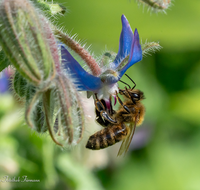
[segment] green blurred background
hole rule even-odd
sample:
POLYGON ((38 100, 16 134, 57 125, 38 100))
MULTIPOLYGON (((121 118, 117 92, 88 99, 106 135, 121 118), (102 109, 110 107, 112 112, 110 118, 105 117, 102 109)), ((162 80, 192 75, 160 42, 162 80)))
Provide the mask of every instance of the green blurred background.
MULTIPOLYGON (((119 36, 121 31, 121 15, 125 14, 133 30, 137 28, 142 41, 157 41, 163 47, 160 51, 145 57, 142 61, 136 64, 126 72, 137 84, 137 88, 143 91, 146 98, 143 102, 146 108, 146 114, 144 123, 136 132, 128 154, 123 158, 116 157, 119 144, 102 151, 93 151, 85 150, 83 142, 70 152, 66 149, 62 150, 54 144, 47 135, 38 135, 27 127, 23 119, 23 113, 21 105, 8 93, 0 96, 0 189, 11 189, 15 190, 28 189, 41 189, 98 190, 102 189, 111 190, 148 190, 200 190, 200 184, 200 66, 200 0, 174 0, 172 6, 164 13, 155 13, 142 6, 138 6, 134 0, 103 0, 99 1, 91 0, 71 0, 67 1, 57 0, 68 8, 68 13, 63 17, 58 19, 58 24, 71 34, 77 34, 82 43, 91 44, 90 50, 98 57, 106 50, 118 51, 119 36), (21 182, 2 182, 6 175, 11 179, 26 176, 30 179, 40 179, 39 183, 21 182)), ((91 135, 94 130, 86 129, 86 134, 91 135)), ((124 76, 122 80, 132 84, 124 76)), ((91 112, 95 109, 91 105, 91 112)), ((88 126, 94 124, 89 122, 88 126)), ((90 118, 92 123, 94 118, 90 118)))

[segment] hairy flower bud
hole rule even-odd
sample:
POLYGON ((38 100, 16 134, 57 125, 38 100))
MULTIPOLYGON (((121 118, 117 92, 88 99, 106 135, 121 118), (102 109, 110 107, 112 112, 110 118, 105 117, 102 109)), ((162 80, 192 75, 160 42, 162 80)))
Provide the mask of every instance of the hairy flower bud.
POLYGON ((160 50, 162 48, 159 43, 155 42, 145 42, 145 43, 141 45, 142 49, 142 54, 145 55, 152 53, 156 53, 155 52, 160 50))
POLYGON ((143 4, 148 6, 150 8, 155 11, 165 11, 171 4, 171 0, 136 0, 140 3, 144 3, 143 4))
POLYGON ((57 78, 57 94, 59 106, 61 108, 58 114, 58 121, 59 125, 58 126, 58 132, 56 132, 60 135, 60 139, 63 144, 76 144, 81 140, 85 122, 84 119, 84 113, 81 101, 80 96, 77 91, 73 84, 65 75, 62 75, 57 78))
POLYGON ((0 5, 0 43, 4 52, 5 52, 10 61, 15 67, 21 75, 27 79, 30 82, 36 86, 38 86, 44 81, 46 81, 54 75, 54 63, 48 42, 45 35, 46 33, 45 29, 43 26, 44 18, 36 12, 32 5, 29 1, 19 0, 1 0, 0 5))
POLYGON ((64 15, 66 11, 66 9, 63 5, 56 3, 49 3, 46 1, 36 0, 38 1, 34 1, 35 6, 42 10, 45 14, 46 15, 49 17, 50 17, 61 14, 62 15, 64 15))
POLYGON ((80 96, 70 79, 64 75, 60 75, 56 77, 55 85, 53 85, 44 91, 37 90, 29 85, 26 94, 26 111, 25 116, 27 124, 34 130, 40 133, 45 132, 47 129, 52 139, 57 145, 62 146, 75 145, 79 143, 82 138, 85 122, 84 113, 80 96))
POLYGON ((111 51, 108 51, 104 53, 101 58, 100 62, 100 66, 103 67, 108 67, 109 66, 111 62, 113 62, 116 56, 116 53, 111 51))

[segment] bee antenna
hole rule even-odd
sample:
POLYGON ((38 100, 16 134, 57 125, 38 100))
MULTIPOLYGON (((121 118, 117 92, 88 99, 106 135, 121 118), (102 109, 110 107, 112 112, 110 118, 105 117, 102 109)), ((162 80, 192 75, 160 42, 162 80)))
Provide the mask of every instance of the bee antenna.
POLYGON ((134 86, 132 88, 133 90, 136 86, 136 84, 126 73, 125 75, 133 82, 134 86))
POLYGON ((130 88, 131 88, 130 85, 129 85, 123 81, 119 80, 121 82, 128 86, 130 88))

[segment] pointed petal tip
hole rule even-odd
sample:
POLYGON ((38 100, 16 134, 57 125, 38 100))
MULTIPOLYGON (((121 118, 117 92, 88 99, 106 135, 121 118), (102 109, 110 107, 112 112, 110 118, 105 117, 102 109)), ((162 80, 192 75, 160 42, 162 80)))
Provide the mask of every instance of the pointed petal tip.
POLYGON ((122 13, 121 19, 126 19, 126 16, 123 14, 122 13))
POLYGON ((134 37, 131 44, 130 54, 128 62, 121 70, 119 73, 120 73, 119 75, 121 78, 126 71, 128 69, 134 64, 142 60, 142 51, 140 43, 139 35, 137 29, 135 29, 134 36, 134 37))
POLYGON ((122 13, 121 19, 122 25, 129 25, 129 23, 125 15, 123 14, 122 13))
POLYGON ((139 37, 139 34, 137 28, 135 28, 134 35, 134 37, 139 37))
POLYGON ((135 29, 134 35, 134 39, 132 43, 131 50, 130 59, 131 61, 132 57, 133 55, 136 59, 137 56, 138 61, 135 62, 137 62, 141 60, 142 58, 142 51, 140 42, 139 35, 137 29, 135 29))
POLYGON ((139 46, 141 49, 140 44, 139 34, 137 30, 137 29, 135 29, 134 34, 134 36, 132 44, 132 45, 136 44, 134 45, 138 44, 136 45, 139 46))

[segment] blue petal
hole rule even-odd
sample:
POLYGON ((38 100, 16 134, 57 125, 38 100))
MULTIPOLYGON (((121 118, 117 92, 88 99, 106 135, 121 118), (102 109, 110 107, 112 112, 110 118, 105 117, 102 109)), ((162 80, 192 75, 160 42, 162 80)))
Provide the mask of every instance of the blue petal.
POLYGON ((61 46, 61 56, 64 67, 72 76, 75 80, 75 84, 77 85, 78 90, 83 91, 98 91, 101 87, 102 83, 101 79, 90 74, 84 70, 81 66, 71 55, 65 47, 64 45, 60 44, 61 46))
POLYGON ((118 54, 117 55, 114 61, 111 66, 112 69, 115 69, 118 65, 122 59, 123 59, 128 55, 130 54, 131 46, 133 38, 133 33, 128 21, 124 15, 123 14, 121 18, 122 24, 122 29, 120 37, 119 46, 118 54))
POLYGON ((119 77, 120 79, 129 67, 130 67, 137 62, 138 62, 142 60, 142 51, 140 43, 139 36, 137 29, 135 29, 134 35, 134 39, 133 37, 130 53, 130 56, 128 62, 119 72, 119 77))

